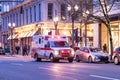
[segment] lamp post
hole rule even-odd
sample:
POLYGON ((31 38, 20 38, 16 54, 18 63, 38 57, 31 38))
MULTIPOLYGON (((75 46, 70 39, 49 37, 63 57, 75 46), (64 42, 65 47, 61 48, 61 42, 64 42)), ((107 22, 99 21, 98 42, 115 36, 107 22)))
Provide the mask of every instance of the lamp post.
POLYGON ((67 8, 70 13, 72 20, 72 36, 71 34, 72 38, 72 47, 74 47, 74 22, 76 14, 78 10, 78 5, 73 6, 69 5, 68 6, 67 8))
POLYGON ((57 30, 58 22, 58 17, 56 17, 52 20, 54 21, 55 31, 55 35, 58 35, 58 28, 57 30))
POLYGON ((10 48, 10 52, 12 56, 13 52, 13 30, 15 26, 15 23, 8 23, 9 29, 10 27, 11 35, 11 40, 10 45, 11 47, 10 48))

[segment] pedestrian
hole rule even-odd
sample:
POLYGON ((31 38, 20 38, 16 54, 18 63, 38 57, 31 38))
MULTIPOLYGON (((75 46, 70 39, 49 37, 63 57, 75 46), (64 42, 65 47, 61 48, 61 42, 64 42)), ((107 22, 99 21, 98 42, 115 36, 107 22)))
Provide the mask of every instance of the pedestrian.
POLYGON ((20 48, 19 46, 16 46, 16 53, 18 56, 20 48))
POLYGON ((103 52, 107 52, 107 47, 105 43, 103 46, 103 52))
POLYGON ((27 44, 23 45, 22 50, 23 56, 28 55, 27 52, 27 45, 25 45, 27 44))

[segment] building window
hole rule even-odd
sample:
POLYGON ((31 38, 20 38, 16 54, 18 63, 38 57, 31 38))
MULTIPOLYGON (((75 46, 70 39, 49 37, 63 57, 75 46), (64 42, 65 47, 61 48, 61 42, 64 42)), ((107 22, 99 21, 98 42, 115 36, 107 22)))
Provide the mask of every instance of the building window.
POLYGON ((48 17, 49 21, 51 19, 53 19, 53 3, 48 3, 48 17))
POLYGON ((0 13, 2 11, 2 7, 0 5, 0 13))
POLYGON ((66 18, 66 5, 65 4, 61 4, 61 20, 65 20, 66 18))
POLYGON ((34 23, 36 20, 36 6, 34 6, 34 23))
MULTIPOLYGON (((16 13, 16 24, 18 27, 18 13, 16 13)), ((9 20, 9 19, 8 18, 8 20, 9 20)))
POLYGON ((15 22, 15 14, 13 14, 13 22, 15 22))
POLYGON ((30 22, 32 22, 32 7, 30 7, 30 22))
POLYGON ((39 4, 39 20, 41 20, 41 4, 39 4))
POLYGON ((23 14, 23 26, 24 24, 24 9, 23 12, 22 16, 23 14))
POLYGON ((28 9, 26 9, 26 22, 28 25, 28 9))

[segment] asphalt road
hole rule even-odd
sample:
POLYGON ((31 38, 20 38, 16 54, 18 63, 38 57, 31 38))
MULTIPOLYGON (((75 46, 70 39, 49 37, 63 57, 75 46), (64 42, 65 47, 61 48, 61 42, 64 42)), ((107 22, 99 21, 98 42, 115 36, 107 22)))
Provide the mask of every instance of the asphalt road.
POLYGON ((78 63, 76 62, 70 63, 66 61, 61 61, 58 63, 52 63, 48 61, 36 62, 31 58, 29 57, 6 57, 0 56, 0 80, 120 80, 120 65, 115 65, 112 63, 107 64, 101 63, 91 63, 93 64, 80 62, 78 63))

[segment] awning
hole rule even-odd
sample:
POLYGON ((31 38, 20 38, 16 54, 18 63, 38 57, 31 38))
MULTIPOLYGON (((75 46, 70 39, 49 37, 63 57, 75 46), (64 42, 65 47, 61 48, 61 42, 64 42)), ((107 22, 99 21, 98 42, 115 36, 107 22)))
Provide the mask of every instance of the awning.
POLYGON ((26 35, 30 32, 22 32, 24 33, 19 33, 18 38, 23 38, 28 36, 26 35))
POLYGON ((27 32, 19 33, 18 38, 22 38, 29 37, 33 36, 37 31, 29 31, 31 32, 27 32))
POLYGON ((37 31, 38 30, 29 32, 30 33, 26 36, 28 37, 32 37, 37 31))
POLYGON ((11 39, 11 34, 7 39, 7 40, 11 39))
POLYGON ((18 38, 22 38, 23 35, 24 37, 24 33, 19 33, 18 38))
POLYGON ((35 31, 23 32, 22 32, 18 34, 13 34, 11 38, 11 34, 8 38, 8 40, 12 38, 13 39, 23 38, 27 37, 31 37, 39 30, 35 30, 35 31))
POLYGON ((15 34, 11 35, 7 38, 8 40, 11 39, 15 39, 16 38, 18 34, 15 34))
POLYGON ((21 37, 28 37, 26 36, 30 33, 28 32, 24 33, 25 34, 21 37))

